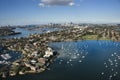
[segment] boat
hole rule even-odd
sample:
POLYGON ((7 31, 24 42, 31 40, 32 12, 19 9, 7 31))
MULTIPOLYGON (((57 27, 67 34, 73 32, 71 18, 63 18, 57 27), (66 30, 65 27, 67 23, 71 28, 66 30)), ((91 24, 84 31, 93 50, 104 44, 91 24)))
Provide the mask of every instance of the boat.
POLYGON ((6 60, 10 59, 12 57, 8 54, 2 54, 1 57, 6 60))

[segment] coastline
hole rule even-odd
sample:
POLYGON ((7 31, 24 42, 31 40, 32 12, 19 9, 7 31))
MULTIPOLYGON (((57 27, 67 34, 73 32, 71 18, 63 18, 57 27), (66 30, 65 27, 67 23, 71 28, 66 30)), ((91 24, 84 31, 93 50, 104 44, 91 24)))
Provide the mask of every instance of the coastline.
MULTIPOLYGON (((50 32, 42 34, 35 34, 31 35, 27 38, 22 38, 16 39, 18 38, 6 39, 1 39, 2 46, 3 46, 10 50, 16 51, 20 51, 22 53, 23 57, 19 60, 12 63, 10 69, 8 70, 8 74, 11 76, 15 76, 17 74, 24 75, 22 74, 33 73, 39 73, 45 71, 50 64, 57 58, 57 54, 55 55, 54 56, 54 52, 58 53, 52 49, 48 46, 48 43, 53 42, 71 41, 75 41, 82 40, 80 41, 89 40, 107 40, 118 41, 120 40, 116 40, 114 36, 116 35, 112 35, 113 39, 108 37, 108 35, 104 36, 106 35, 99 36, 99 34, 96 35, 94 31, 89 31, 93 29, 84 28, 83 30, 77 28, 73 28, 71 29, 70 29, 59 31, 50 32), (88 33, 93 33, 90 35, 88 35, 88 33)), ((4 71, 3 72, 4 74, 4 71)), ((3 74, 2 75, 3 77, 3 74)))

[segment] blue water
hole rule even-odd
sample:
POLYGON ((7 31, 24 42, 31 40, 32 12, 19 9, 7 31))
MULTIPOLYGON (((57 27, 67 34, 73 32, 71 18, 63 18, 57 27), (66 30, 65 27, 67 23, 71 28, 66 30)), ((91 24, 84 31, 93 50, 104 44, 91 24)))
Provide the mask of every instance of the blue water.
MULTIPOLYGON (((22 57, 22 56, 21 52, 20 52, 9 50, 5 51, 7 50, 1 47, 0 48, 0 55, 8 54, 10 54, 8 55, 12 57, 6 60, 0 56, 0 61, 2 61, 11 62, 9 63, 13 62, 18 59, 22 57)), ((0 68, 5 65, 10 65, 8 64, 0 64, 0 68)))
POLYGON ((87 40, 89 41, 68 42, 60 42, 50 43, 49 46, 50 46, 54 49, 58 51, 60 54, 54 63, 50 66, 50 70, 46 70, 45 72, 37 74, 31 74, 21 75, 23 76, 18 75, 14 77, 9 77, 6 79, 11 80, 120 80, 120 44, 119 42, 105 41, 87 40))
POLYGON ((9 36, 1 37, 2 38, 14 38, 27 37, 32 34, 40 34, 45 33, 49 31, 51 32, 55 31, 62 30, 62 28, 40 28, 31 30, 22 28, 17 28, 13 31, 17 32, 21 32, 22 34, 13 35, 9 36))

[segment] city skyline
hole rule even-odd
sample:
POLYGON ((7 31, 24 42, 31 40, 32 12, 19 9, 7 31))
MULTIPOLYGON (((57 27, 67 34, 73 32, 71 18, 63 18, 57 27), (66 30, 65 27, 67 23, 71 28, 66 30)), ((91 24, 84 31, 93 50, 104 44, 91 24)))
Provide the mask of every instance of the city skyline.
POLYGON ((80 23, 120 23, 120 0, 0 0, 0 25, 22 25, 33 24, 37 24, 52 23, 50 22, 57 23, 71 22, 80 23))

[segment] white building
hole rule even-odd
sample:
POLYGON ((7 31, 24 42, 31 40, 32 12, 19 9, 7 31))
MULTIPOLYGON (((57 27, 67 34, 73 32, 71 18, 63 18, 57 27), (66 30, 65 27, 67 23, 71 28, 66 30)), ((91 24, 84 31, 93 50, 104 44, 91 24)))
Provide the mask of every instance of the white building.
POLYGON ((53 55, 53 51, 49 46, 45 52, 45 53, 44 57, 48 58, 49 57, 52 55, 53 55))

